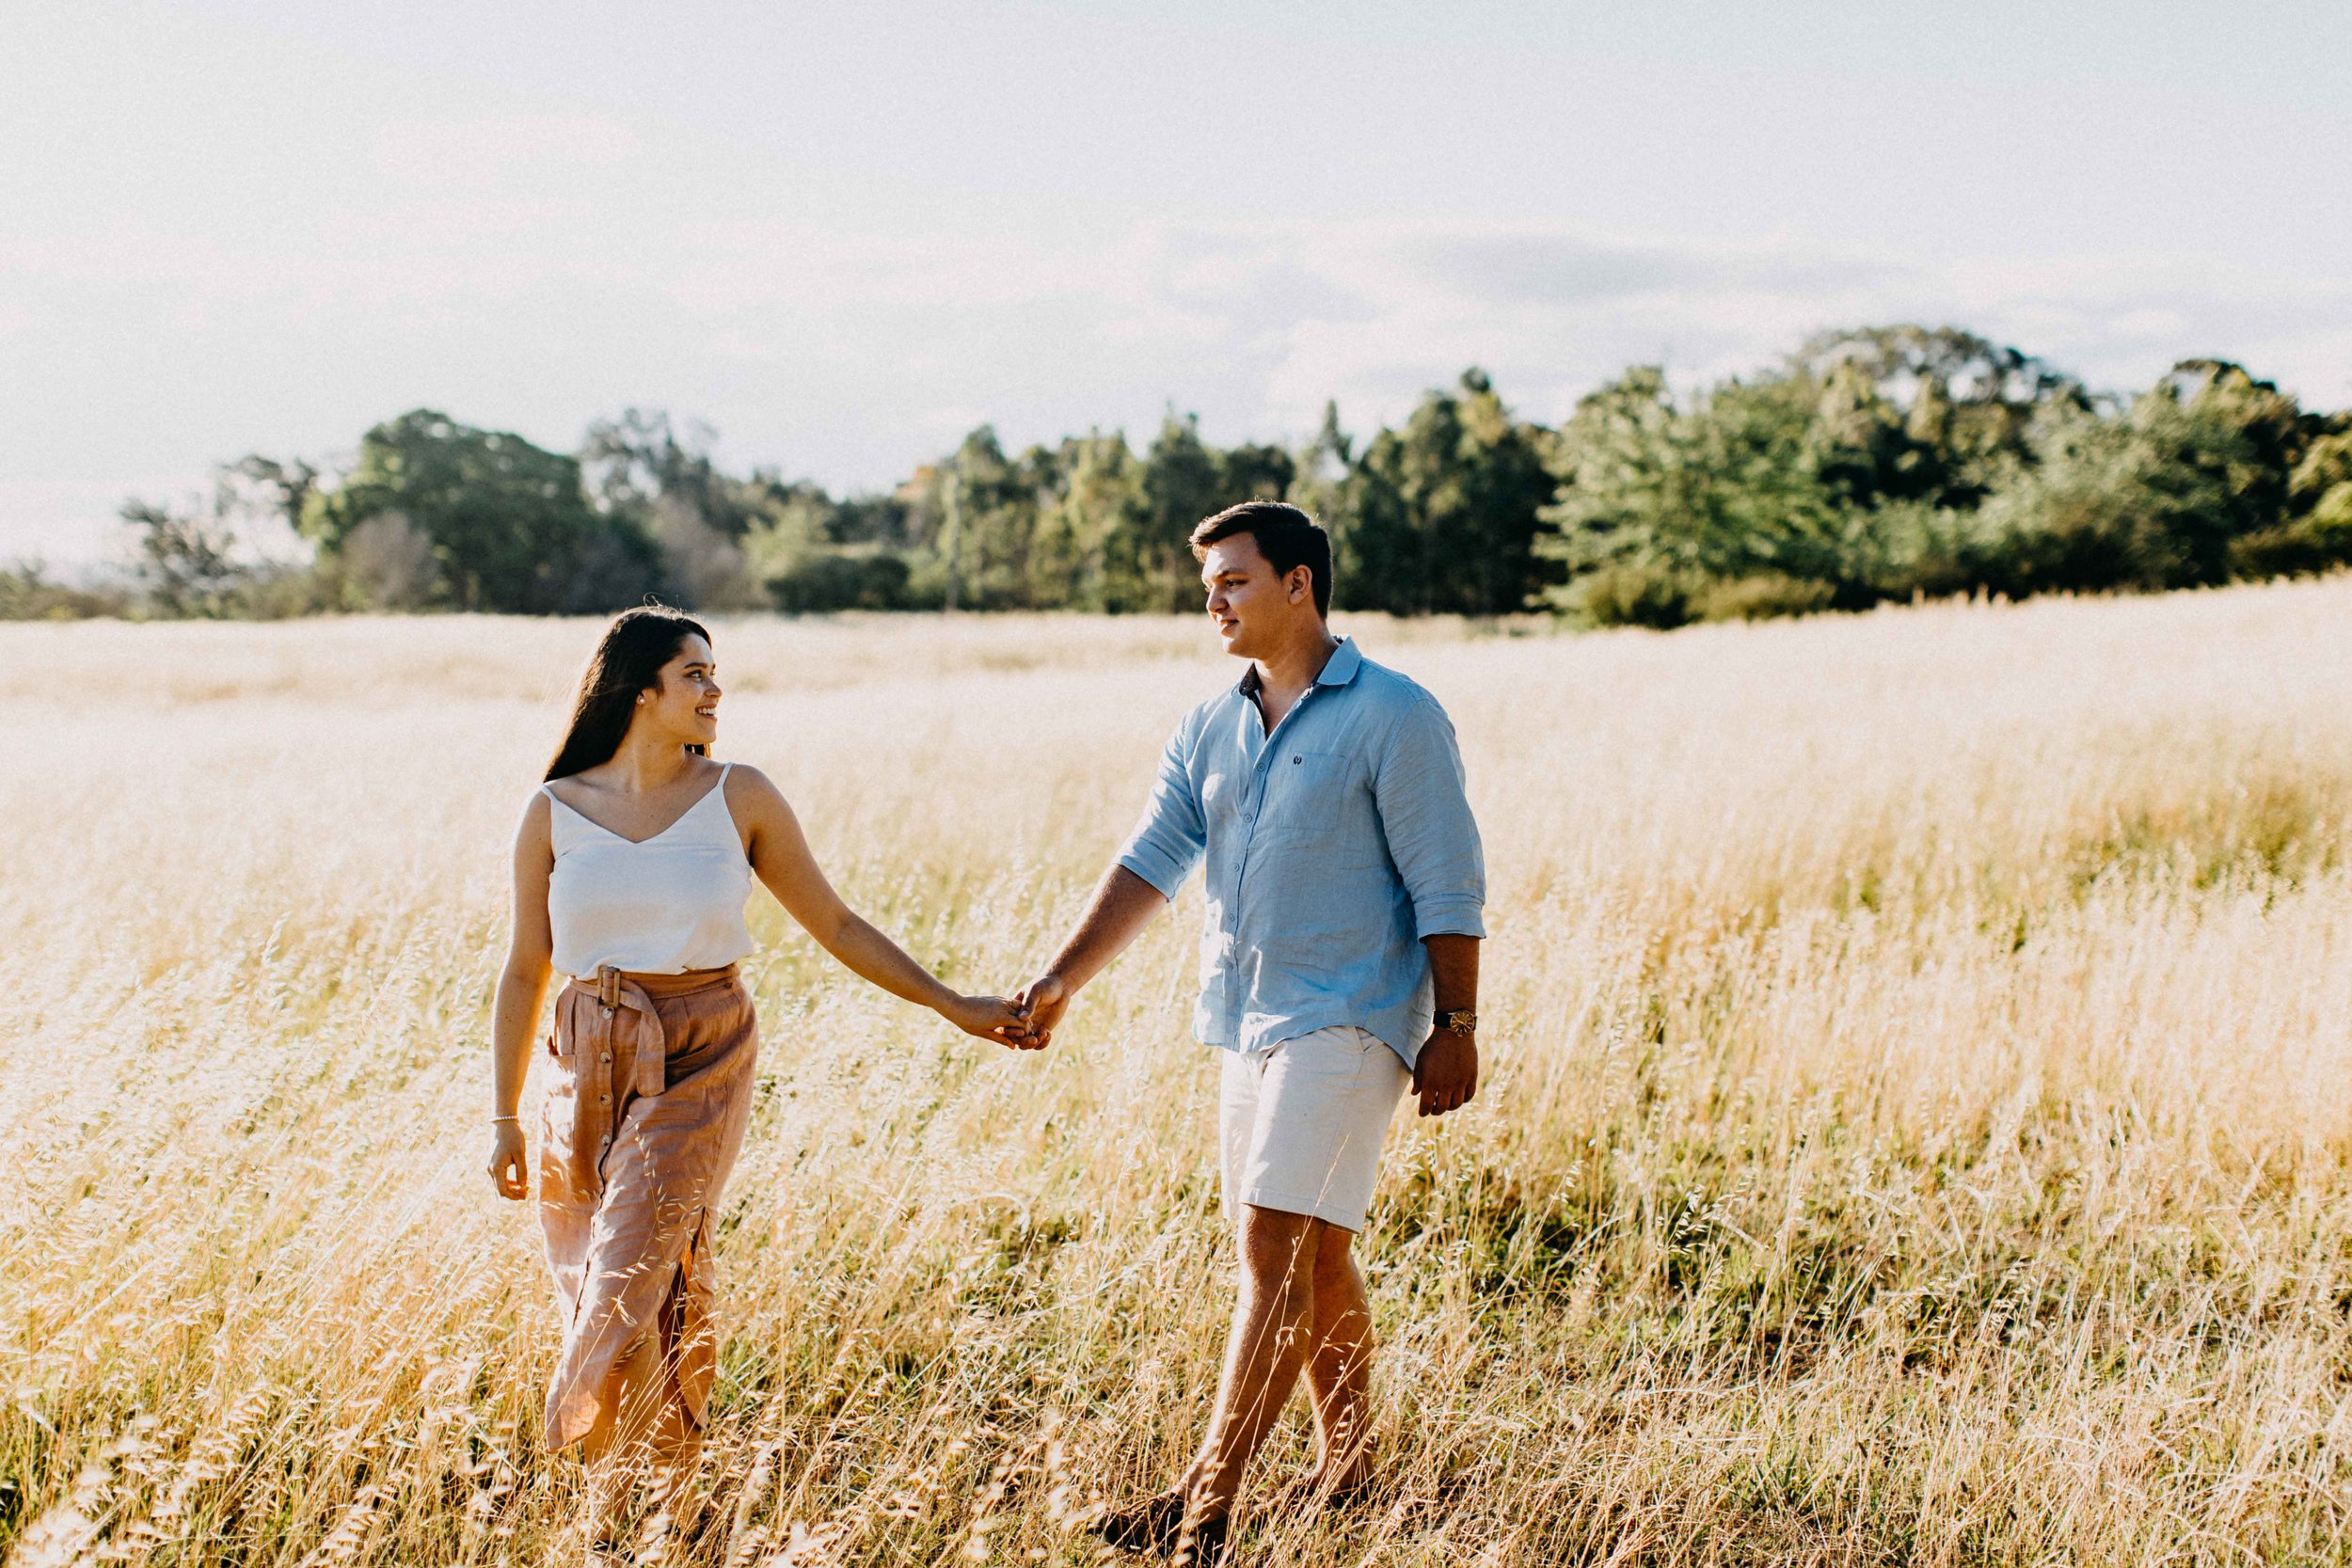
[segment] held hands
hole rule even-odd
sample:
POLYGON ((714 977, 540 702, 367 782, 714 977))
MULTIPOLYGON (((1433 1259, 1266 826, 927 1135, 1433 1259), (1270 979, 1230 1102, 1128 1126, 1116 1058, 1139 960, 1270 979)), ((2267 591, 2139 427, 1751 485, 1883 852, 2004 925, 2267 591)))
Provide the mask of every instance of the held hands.
POLYGON ((493 1147, 486 1169, 498 1196, 510 1200, 521 1200, 529 1195, 525 1139, 519 1122, 503 1118, 493 1123, 493 1147))
POLYGON ((1036 1049, 1044 1042, 1030 1039, 1026 1021, 1017 1002, 1004 997, 984 996, 961 996, 940 1009, 943 1015, 965 1032, 1016 1049, 1036 1049))
POLYGON ((963 996, 941 1009, 945 1016, 970 1034, 993 1040, 1012 1050, 1041 1050, 1050 1044, 1052 1026, 1067 1005, 1068 993, 1058 978, 1050 975, 1034 982, 1014 997, 963 996))
POLYGON ((1479 1064, 1475 1038, 1440 1026, 1433 1030, 1419 1057, 1412 1074, 1412 1087, 1419 1101, 1418 1117, 1444 1116, 1467 1103, 1477 1092, 1479 1064))

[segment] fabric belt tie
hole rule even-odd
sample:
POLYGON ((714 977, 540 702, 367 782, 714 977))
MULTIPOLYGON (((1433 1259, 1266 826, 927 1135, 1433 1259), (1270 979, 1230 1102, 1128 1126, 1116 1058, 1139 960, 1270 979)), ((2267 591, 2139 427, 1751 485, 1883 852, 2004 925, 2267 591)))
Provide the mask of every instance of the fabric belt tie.
MULTIPOLYGON (((650 995, 624 972, 608 965, 597 969, 596 991, 604 1022, 603 1032, 608 1045, 617 1045, 625 1029, 634 1045, 632 1089, 640 1096, 658 1096, 666 1089, 666 1033, 650 995)), ((611 1083, 611 1064, 599 1062, 600 1077, 611 1083)))
POLYGON ((563 1155, 574 1191, 594 1197, 604 1192, 603 1161, 627 1120, 630 1102, 662 1096, 668 1087, 668 1037, 655 998, 691 994, 736 980, 733 966, 686 979, 684 990, 664 990, 665 975, 646 975, 650 988, 618 968, 604 964, 591 975, 576 976, 565 992, 557 1035, 548 1041, 550 1052, 572 1059, 571 1128, 563 1155))

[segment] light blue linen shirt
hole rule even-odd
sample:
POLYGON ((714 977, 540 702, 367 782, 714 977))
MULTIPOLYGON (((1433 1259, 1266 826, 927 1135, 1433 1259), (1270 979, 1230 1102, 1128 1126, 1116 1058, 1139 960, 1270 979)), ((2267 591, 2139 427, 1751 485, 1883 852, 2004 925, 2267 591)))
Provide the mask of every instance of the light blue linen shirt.
POLYGON ((1363 657, 1353 640, 1341 641, 1309 689, 1268 736, 1256 702, 1258 670, 1189 713, 1167 744, 1149 806, 1117 862, 1169 898, 1205 858, 1206 905, 1195 1033, 1206 1044, 1247 1052, 1335 1025, 1356 1025, 1380 1038, 1411 1067, 1433 1026, 1433 985, 1423 938, 1443 932, 1483 938, 1484 862, 1453 727, 1438 702, 1411 679, 1363 657))

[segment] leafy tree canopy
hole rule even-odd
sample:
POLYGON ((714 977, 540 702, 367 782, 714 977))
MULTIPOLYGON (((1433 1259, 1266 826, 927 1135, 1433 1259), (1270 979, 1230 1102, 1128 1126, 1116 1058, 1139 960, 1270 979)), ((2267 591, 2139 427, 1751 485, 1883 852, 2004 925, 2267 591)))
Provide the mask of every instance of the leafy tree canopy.
POLYGON ((357 465, 340 488, 314 496, 303 514, 304 530, 332 552, 370 519, 396 515, 425 537, 439 569, 438 598, 454 608, 533 613, 605 610, 633 602, 660 585, 660 565, 652 543, 631 518, 597 513, 587 501, 578 459, 542 450, 516 435, 469 427, 433 410, 419 409, 374 427, 362 439, 357 465))
MULTIPOLYGON (((292 613, 318 606, 592 611, 658 593, 697 608, 1192 610, 1200 597, 1186 536, 1201 517, 1252 496, 1288 498, 1332 531, 1341 608, 1486 615, 1545 608, 1599 625, 1792 613, 1944 594, 2159 589, 2352 564, 2352 414, 2317 415, 2234 362, 2192 358, 2137 397, 2100 396, 2037 357, 1955 327, 1899 325, 1823 332, 1763 372, 1677 389, 1659 367, 1636 367, 1581 398, 1557 428, 1523 419, 1476 368, 1360 440, 1330 404, 1303 445, 1213 444, 1193 416, 1170 408, 1146 444, 1104 429, 1013 451, 986 424, 887 493, 840 498, 771 470, 729 473, 707 428, 638 407, 591 427, 576 457, 420 409, 371 430, 340 481, 307 463, 252 456, 224 467, 211 517, 133 501, 139 604, 155 614, 292 613), (230 545, 256 519, 292 519, 321 549, 310 578, 262 574, 230 545)), ((9 613, 56 613, 82 603, 22 570, 0 592, 9 613)))

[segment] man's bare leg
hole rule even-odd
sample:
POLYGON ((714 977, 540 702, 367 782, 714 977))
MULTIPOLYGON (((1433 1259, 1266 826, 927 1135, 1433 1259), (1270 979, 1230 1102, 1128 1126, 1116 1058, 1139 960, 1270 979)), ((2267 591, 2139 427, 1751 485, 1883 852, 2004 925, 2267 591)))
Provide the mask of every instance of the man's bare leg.
POLYGON ((1314 1325, 1316 1269, 1327 1224, 1311 1216, 1244 1205, 1238 1231, 1239 1290, 1220 1384, 1205 1440, 1184 1481, 1188 1521, 1221 1519, 1232 1511, 1249 1460, 1273 1426, 1308 1361, 1314 1325))
POLYGON ((1313 1492, 1329 1497, 1360 1484, 1370 1473, 1370 1371, 1374 1344, 1371 1310, 1363 1281, 1352 1255, 1353 1232, 1327 1224, 1322 1226, 1313 1275, 1312 1349, 1306 1366, 1318 1438, 1318 1463, 1306 1482, 1313 1492))

